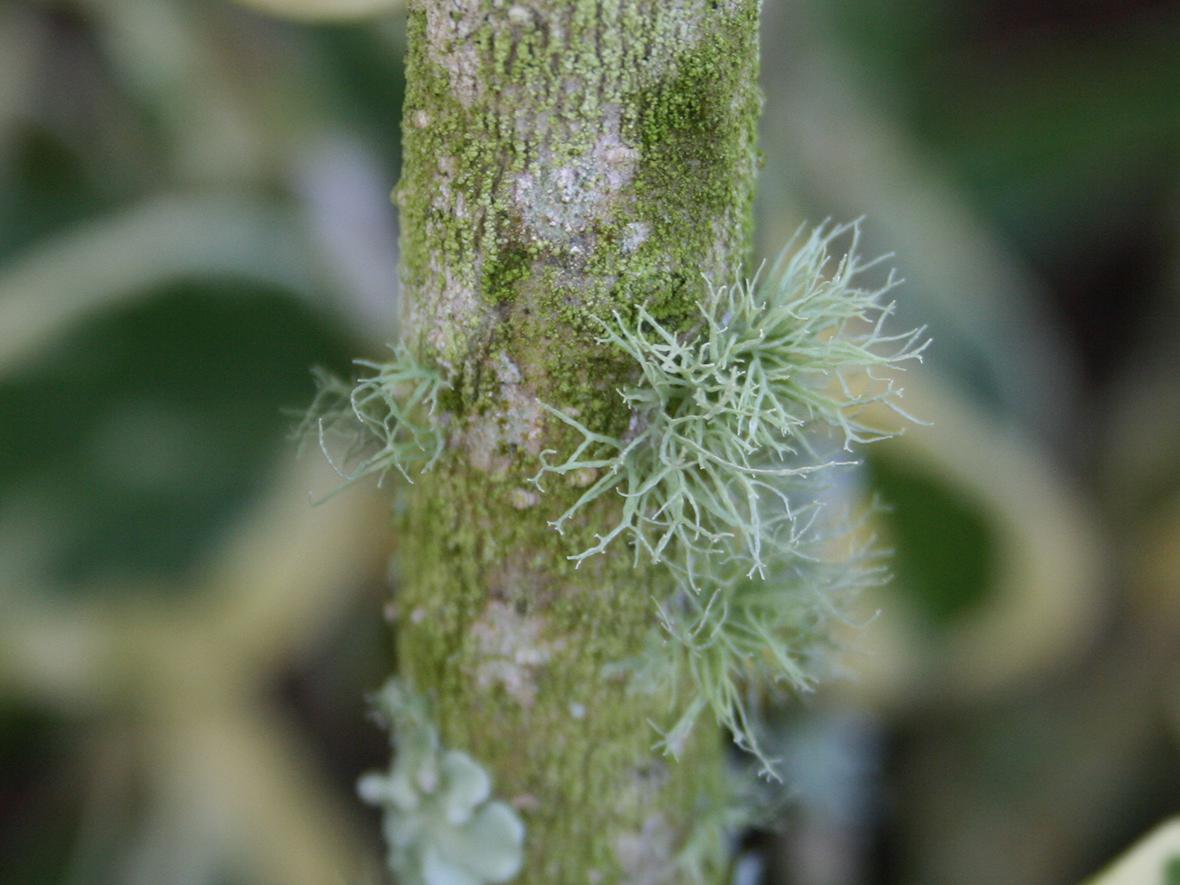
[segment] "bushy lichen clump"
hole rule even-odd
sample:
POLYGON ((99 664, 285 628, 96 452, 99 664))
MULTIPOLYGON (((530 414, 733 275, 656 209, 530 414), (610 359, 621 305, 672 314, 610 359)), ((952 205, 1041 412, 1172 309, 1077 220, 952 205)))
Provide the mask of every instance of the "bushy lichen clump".
POLYGON ((368 372, 352 383, 322 371, 316 373, 318 391, 300 430, 301 434, 314 436, 328 461, 348 485, 370 476, 376 476, 379 483, 390 470, 396 470, 411 483, 410 469, 429 470, 443 453, 444 439, 439 423, 433 419, 439 395, 449 384, 438 371, 421 365, 404 344, 391 345, 394 356, 388 363, 356 359, 355 364, 368 372))
POLYGON ((744 574, 732 566, 728 573, 715 574, 701 594, 680 587, 659 603, 661 633, 653 638, 653 651, 644 662, 637 688, 666 698, 682 674, 687 672, 695 692, 670 729, 661 737, 660 746, 677 756, 701 712, 709 711, 733 736, 736 744, 759 759, 761 775, 777 779, 775 764, 759 741, 759 710, 764 701, 785 689, 799 693, 810 691, 826 669, 832 644, 831 620, 841 617, 848 599, 862 589, 882 583, 888 575, 871 538, 859 538, 858 528, 815 508, 812 515, 827 522, 823 532, 811 522, 790 556, 781 555, 768 565, 765 576, 744 574))
POLYGON ((388 867, 404 885, 476 885, 506 882, 517 876, 523 861, 524 824, 510 806, 491 798, 491 781, 485 769, 464 752, 443 749, 428 715, 426 702, 392 679, 373 699, 377 714, 390 729, 396 756, 388 773, 367 773, 357 785, 361 798, 384 809, 383 828, 388 850, 388 867))
POLYGON ((552 524, 560 531, 573 519, 584 518, 591 503, 610 492, 623 496, 619 520, 598 534, 596 543, 571 557, 579 562, 622 540, 670 571, 674 589, 659 603, 664 628, 678 643, 668 659, 679 659, 691 673, 698 693, 665 740, 673 752, 700 711, 706 707, 770 768, 770 761, 759 751, 748 700, 781 682, 801 690, 812 680, 805 660, 842 596, 880 575, 862 551, 853 562, 832 557, 831 544, 849 533, 821 506, 833 469, 853 463, 829 454, 890 436, 864 419, 865 408, 878 403, 906 418, 892 371, 920 357, 926 345, 920 329, 893 335, 883 329, 895 306, 885 298, 898 282, 891 272, 880 287, 864 287, 862 274, 876 263, 857 256, 861 228, 854 224, 823 225, 781 255, 769 272, 749 282, 707 287, 696 324, 680 335, 663 325, 642 306, 605 324, 603 338, 635 360, 637 381, 619 392, 632 414, 628 432, 620 438, 597 433, 558 408, 548 410, 580 434, 580 443, 562 463, 545 463, 535 480, 539 485, 547 474, 593 476, 584 494, 552 524), (851 240, 843 258, 833 260, 833 244, 843 236, 851 240))
POLYGON ((861 421, 861 412, 878 401, 895 409, 901 392, 890 377, 873 378, 872 368, 893 368, 921 356, 921 330, 886 336, 881 327, 894 308, 881 298, 896 285, 893 276, 879 289, 861 289, 855 281, 870 265, 856 257, 859 226, 820 227, 794 252, 785 251, 770 273, 758 280, 707 288, 696 327, 688 335, 676 335, 640 305, 633 320, 615 313, 613 323, 604 323, 604 340, 624 350, 637 364, 639 380, 619 392, 632 413, 629 432, 620 439, 593 432, 574 418, 549 406, 549 411, 583 435, 579 447, 561 464, 546 464, 537 476, 593 471, 597 479, 553 525, 559 530, 601 495, 616 490, 625 500, 620 521, 598 536, 597 544, 573 556, 577 561, 602 552, 614 539, 625 536, 637 551, 666 564, 695 589, 700 570, 736 558, 747 564, 747 574, 765 576, 767 560, 795 541, 798 523, 788 492, 806 487, 808 478, 846 461, 826 460, 816 452, 821 436, 840 431, 845 449, 890 435, 861 421), (853 245, 829 276, 829 245, 851 230, 853 245))

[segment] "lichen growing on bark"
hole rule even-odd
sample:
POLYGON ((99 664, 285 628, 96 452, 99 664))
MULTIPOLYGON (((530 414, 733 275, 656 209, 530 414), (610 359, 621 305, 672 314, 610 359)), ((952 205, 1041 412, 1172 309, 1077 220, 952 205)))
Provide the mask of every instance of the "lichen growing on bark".
POLYGON ((567 557, 593 541, 594 526, 617 519, 618 502, 603 500, 562 538, 547 527, 595 478, 574 473, 539 496, 529 483, 544 448, 566 449, 576 434, 536 404, 554 401, 596 432, 622 433, 629 416, 615 391, 630 370, 625 356, 598 341, 601 320, 642 303, 672 329, 692 321, 701 273, 721 278, 738 268, 749 241, 756 153, 758 0, 410 0, 408 14, 403 176, 394 194, 402 212, 403 342, 423 365, 436 366, 452 385, 439 396, 436 419, 445 430, 445 447, 435 467, 410 489, 399 545, 402 581, 397 641, 400 673, 432 698, 442 741, 481 760, 529 828, 521 882, 626 882, 618 840, 659 815, 675 852, 691 839, 694 810, 722 788, 720 736, 699 729, 684 746, 683 765, 664 765, 647 722, 671 728, 681 710, 653 711, 651 700, 628 690, 629 677, 604 675, 608 664, 638 656, 657 617, 649 600, 658 576, 620 550, 576 570, 567 557), (512 623, 537 652, 518 662, 493 639, 512 623), (637 790, 635 774, 657 766, 667 774, 637 790))
POLYGON ((412 483, 411 472, 428 471, 443 453, 444 437, 435 413, 440 393, 449 386, 442 374, 419 363, 407 348, 399 344, 391 347, 393 358, 386 362, 356 359, 355 364, 363 371, 354 383, 321 371, 316 373, 318 392, 296 434, 315 439, 326 458, 347 485, 374 475, 380 483, 390 471, 395 471, 412 483))
POLYGON ((368 773, 360 781, 357 788, 362 799, 383 809, 389 868, 403 885, 479 885, 508 882, 518 874, 523 858, 524 826, 515 812, 506 804, 491 798, 492 781, 483 767, 466 753, 442 747, 429 715, 427 702, 396 680, 390 680, 374 697, 375 712, 390 732, 396 755, 388 773, 368 773))
POLYGON ((756 698, 809 689, 818 675, 810 661, 849 596, 881 578, 870 549, 855 550, 853 530, 823 504, 831 474, 850 463, 854 447, 887 438, 894 430, 867 424, 862 414, 870 405, 883 405, 905 418, 896 373, 920 358, 927 343, 920 328, 897 334, 883 328, 894 307, 886 298, 896 282, 892 272, 878 285, 867 285, 863 275, 877 263, 858 256, 859 224, 823 225, 786 248, 770 270, 751 281, 703 286, 697 323, 682 333, 667 327, 641 305, 630 319, 618 312, 602 325, 602 339, 634 360, 633 381, 618 391, 632 416, 625 432, 617 436, 593 431, 575 417, 547 407, 581 437, 564 461, 543 464, 535 482, 591 471, 596 478, 552 525, 560 532, 604 497, 623 498, 617 521, 602 524, 592 544, 570 557, 578 564, 622 546, 666 568, 673 580, 657 598, 663 629, 676 643, 647 661, 657 674, 644 677, 665 697, 683 671, 692 674, 689 703, 662 743, 675 756, 701 711, 709 709, 740 746, 756 755, 767 777, 775 774, 757 736, 756 698), (835 249, 846 239, 847 251, 837 259, 835 249))
POLYGON ((502 688, 513 701, 525 707, 532 706, 538 690, 538 669, 544 667, 565 644, 562 638, 551 639, 544 636, 545 623, 540 617, 519 614, 515 609, 500 601, 492 601, 471 628, 481 660, 477 663, 474 674, 477 685, 482 689, 502 688))
POLYGON ((862 275, 876 263, 858 255, 860 224, 822 225, 796 245, 786 247, 774 267, 752 281, 702 285, 697 322, 684 334, 663 324, 641 304, 628 319, 618 312, 602 324, 602 340, 634 360, 633 381, 618 391, 631 416, 627 430, 617 438, 593 431, 573 416, 548 406, 549 411, 580 434, 579 446, 561 463, 544 463, 535 480, 590 470, 598 477, 552 525, 559 531, 602 495, 616 491, 625 501, 619 523, 604 528, 595 544, 574 556, 576 562, 605 552, 616 539, 630 543, 635 552, 667 565, 682 583, 699 591, 699 574, 730 560, 744 565, 748 576, 765 576, 768 558, 790 556, 802 524, 791 505, 819 499, 817 480, 838 464, 824 450, 824 438, 838 438, 842 451, 892 436, 892 430, 867 425, 862 415, 869 406, 880 403, 905 417, 895 375, 925 350, 922 328, 895 334, 883 328, 894 307, 885 299, 896 283, 892 272, 881 286, 866 285, 862 275), (833 249, 846 234, 850 244, 838 259, 833 249))

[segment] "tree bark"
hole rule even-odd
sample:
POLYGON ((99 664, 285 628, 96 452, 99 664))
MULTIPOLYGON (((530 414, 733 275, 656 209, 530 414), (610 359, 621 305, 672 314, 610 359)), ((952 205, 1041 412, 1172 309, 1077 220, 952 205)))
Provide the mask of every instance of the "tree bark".
POLYGON ((565 454, 576 441, 538 402, 573 413, 589 427, 621 434, 630 421, 615 390, 627 380, 627 363, 598 339, 597 320, 642 302, 662 320, 688 327, 706 275, 720 281, 737 274, 750 234, 756 152, 758 0, 414 0, 409 8, 403 178, 395 194, 403 215, 404 338, 423 362, 440 366, 452 382, 436 417, 446 427, 447 451, 433 471, 415 480, 404 519, 397 642, 402 677, 432 700, 443 744, 469 753, 493 775, 495 796, 514 805, 527 825, 524 883, 681 882, 673 860, 721 789, 723 742, 712 723, 702 722, 678 763, 655 752, 656 726, 674 720, 676 701, 630 691, 624 663, 640 654, 652 628, 659 576, 620 542, 576 569, 567 557, 592 545, 596 528, 610 525, 618 500, 600 502, 562 537, 547 524, 574 502, 590 476, 546 480, 544 493, 529 483, 546 448, 565 454))

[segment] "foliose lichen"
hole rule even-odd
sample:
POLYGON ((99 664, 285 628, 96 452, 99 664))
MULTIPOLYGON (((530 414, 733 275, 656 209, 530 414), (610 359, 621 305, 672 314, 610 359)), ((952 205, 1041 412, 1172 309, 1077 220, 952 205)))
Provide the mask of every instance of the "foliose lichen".
POLYGON ((392 678, 376 695, 373 702, 378 716, 390 729, 396 756, 388 772, 367 774, 357 783, 361 799, 383 809, 383 830, 388 849, 388 868, 403 885, 478 885, 508 882, 517 876, 523 863, 525 826, 511 806, 491 798, 491 779, 483 767, 466 753, 442 748, 425 701, 392 678))

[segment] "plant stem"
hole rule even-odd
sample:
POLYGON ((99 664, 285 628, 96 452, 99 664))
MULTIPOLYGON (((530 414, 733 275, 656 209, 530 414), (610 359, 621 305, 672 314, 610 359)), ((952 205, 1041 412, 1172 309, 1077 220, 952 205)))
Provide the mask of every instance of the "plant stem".
POLYGON ((495 795, 516 806, 527 825, 524 883, 680 882, 673 862, 703 811, 721 792, 723 747, 720 735, 703 722, 678 762, 656 754, 653 725, 669 724, 687 702, 630 691, 625 669, 613 668, 643 653, 654 619, 653 595, 661 576, 619 543, 575 568, 568 556, 593 545, 595 529, 615 524, 621 500, 598 501, 560 535, 548 524, 572 505, 591 476, 547 479, 543 493, 529 483, 546 449, 568 452, 578 436, 539 404, 551 404, 596 430, 623 435, 631 419, 616 391, 626 378, 627 356, 598 342, 599 320, 642 303, 665 324, 683 329, 693 322, 704 276, 735 277, 749 240, 756 155, 758 0, 414 0, 409 10, 403 177, 396 194, 402 213, 406 341, 423 362, 443 367, 452 382, 435 418, 445 426, 447 448, 433 472, 414 479, 402 536, 397 638, 401 674, 432 700, 443 744, 469 753, 493 775, 495 795))

